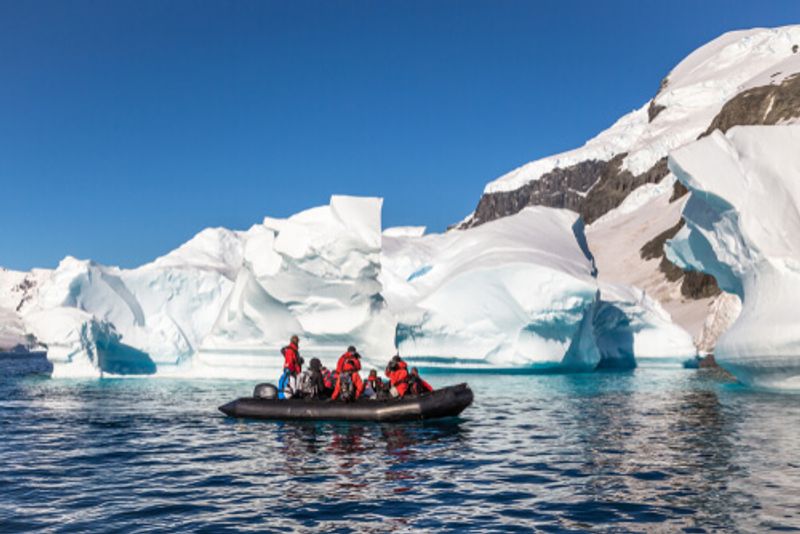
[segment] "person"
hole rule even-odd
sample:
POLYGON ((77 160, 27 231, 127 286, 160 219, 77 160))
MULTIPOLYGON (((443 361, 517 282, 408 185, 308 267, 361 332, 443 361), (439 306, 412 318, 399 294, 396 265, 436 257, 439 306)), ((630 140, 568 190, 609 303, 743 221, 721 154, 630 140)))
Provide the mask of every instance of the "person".
POLYGON ((278 384, 278 396, 280 399, 291 398, 294 392, 297 388, 297 376, 301 373, 302 369, 303 360, 299 352, 299 338, 296 334, 290 337, 290 343, 281 349, 284 359, 283 372, 278 384))
POLYGON ((390 361, 386 368, 385 373, 389 380, 391 388, 389 393, 393 397, 401 398, 406 394, 409 385, 408 382, 409 377, 407 369, 407 364, 403 361, 399 355, 395 355, 390 361))
POLYGON ((425 393, 431 392, 435 389, 428 383, 419 376, 418 368, 413 367, 410 374, 409 379, 409 393, 415 395, 419 395, 425 393))
POLYGON ((321 361, 317 358, 312 358, 309 363, 309 368, 300 375, 298 389, 304 398, 319 399, 325 394, 325 386, 322 371, 321 361))
POLYGON ((335 387, 336 379, 335 372, 331 372, 326 366, 322 366, 321 371, 324 387, 324 394, 326 397, 330 397, 335 387))
POLYGON ((379 397, 385 392, 383 383, 381 379, 377 374, 377 370, 371 369, 367 379, 365 383, 364 396, 367 397, 379 397))
POLYGON ((365 385, 359 374, 361 368, 360 357, 355 347, 350 346, 344 354, 339 358, 336 369, 337 375, 336 385, 333 393, 330 399, 335 400, 340 399, 345 401, 356 400, 363 394, 365 385))
POLYGON ((343 372, 346 366, 350 367, 356 371, 360 371, 361 367, 360 356, 354 346, 349 346, 344 354, 339 357, 336 368, 336 372, 340 374, 343 372))

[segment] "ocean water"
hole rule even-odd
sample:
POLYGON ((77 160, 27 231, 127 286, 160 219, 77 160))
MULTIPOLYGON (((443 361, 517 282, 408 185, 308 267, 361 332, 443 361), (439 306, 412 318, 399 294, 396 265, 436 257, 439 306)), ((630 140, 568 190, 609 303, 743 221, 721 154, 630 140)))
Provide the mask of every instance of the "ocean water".
POLYGON ((786 531, 800 529, 800 397, 748 390, 710 371, 642 367, 632 372, 564 375, 430 375, 434 385, 469 381, 477 400, 459 419, 428 423, 387 424, 251 422, 226 418, 215 408, 233 398, 250 394, 254 382, 179 381, 155 379, 54 380, 36 377, 0 378, 0 531, 100 532, 381 531, 437 531, 652 532, 786 531))

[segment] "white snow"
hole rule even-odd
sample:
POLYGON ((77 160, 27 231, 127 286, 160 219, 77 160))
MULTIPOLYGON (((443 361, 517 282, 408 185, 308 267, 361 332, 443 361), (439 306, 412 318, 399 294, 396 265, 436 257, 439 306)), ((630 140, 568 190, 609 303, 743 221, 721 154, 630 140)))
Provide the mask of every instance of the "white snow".
POLYGON ((694 140, 705 130, 727 100, 745 89, 782 81, 786 76, 800 71, 800 55, 792 51, 793 44, 800 44, 800 25, 770 29, 761 28, 727 33, 696 50, 675 67, 669 75, 667 85, 655 98, 655 103, 666 107, 652 122, 648 122, 647 105, 628 114, 580 148, 534 161, 516 169, 487 184, 484 193, 491 193, 515 190, 551 171, 557 167, 566 167, 587 160, 608 160, 618 154, 627 153, 622 166, 637 175, 647 170, 672 150, 694 140))
POLYGON ((798 314, 797 302, 800 295, 800 142, 800 126, 750 126, 733 128, 724 135, 718 132, 674 152, 670 158, 670 166, 678 177, 693 193, 683 213, 689 230, 680 234, 668 245, 672 260, 714 275, 722 287, 741 298, 742 310, 737 320, 719 339, 715 351, 717 362, 745 383, 759 386, 795 389, 800 388, 800 332, 797 328, 798 314))
POLYGON ((384 235, 382 263, 386 297, 391 311, 398 319, 398 348, 401 354, 431 364, 517 367, 538 364, 559 364, 564 357, 587 309, 591 307, 597 290, 590 261, 581 249, 573 231, 578 215, 568 211, 537 207, 525 209, 518 214, 474 228, 418 237, 384 235))
POLYGON ((379 279, 381 242, 381 199, 333 196, 330 205, 304 211, 284 220, 266 218, 262 228, 252 228, 245 238, 246 258, 250 258, 239 271, 233 288, 219 312, 216 322, 205 338, 195 359, 203 374, 246 376, 254 372, 280 368, 282 361, 279 350, 294 333, 301 337, 301 353, 330 358, 337 357, 351 344, 356 346, 367 362, 385 362, 394 352, 395 321, 386 308, 379 279), (251 246, 253 239, 257 239, 258 247, 251 246))
POLYGON ((587 256, 582 225, 573 211, 533 206, 513 215, 473 228, 423 236, 384 237, 383 264, 384 294, 398 321, 398 348, 401 354, 426 365, 449 367, 503 368, 538 367, 586 370, 602 366, 630 366, 638 356, 658 358, 692 355, 696 352, 690 336, 671 321, 669 315, 654 301, 639 291, 596 282, 592 259, 587 256))

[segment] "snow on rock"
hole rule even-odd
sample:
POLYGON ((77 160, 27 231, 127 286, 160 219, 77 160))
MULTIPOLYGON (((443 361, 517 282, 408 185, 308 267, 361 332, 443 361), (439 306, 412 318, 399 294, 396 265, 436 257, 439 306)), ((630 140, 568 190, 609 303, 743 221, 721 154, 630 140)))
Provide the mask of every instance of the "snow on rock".
POLYGON ((654 117, 648 112, 649 104, 627 114, 606 130, 579 148, 528 163, 487 184, 484 194, 513 191, 557 168, 564 168, 588 160, 608 160, 618 154, 627 153, 622 167, 636 175, 648 170, 672 150, 696 139, 707 127, 726 101, 743 90, 760 85, 778 83, 790 74, 800 71, 800 63, 792 47, 800 42, 800 25, 768 29, 760 28, 726 33, 691 53, 669 73, 651 105, 661 110, 654 117))
POLYGON ((731 128, 724 136, 720 131, 676 151, 670 156, 670 168, 692 193, 683 213, 688 227, 669 242, 668 256, 675 262, 714 275, 723 289, 738 296, 742 303, 741 314, 718 341, 715 351, 716 361, 745 383, 759 386, 800 389, 800 332, 797 328, 800 277, 800 126, 748 126, 731 128))

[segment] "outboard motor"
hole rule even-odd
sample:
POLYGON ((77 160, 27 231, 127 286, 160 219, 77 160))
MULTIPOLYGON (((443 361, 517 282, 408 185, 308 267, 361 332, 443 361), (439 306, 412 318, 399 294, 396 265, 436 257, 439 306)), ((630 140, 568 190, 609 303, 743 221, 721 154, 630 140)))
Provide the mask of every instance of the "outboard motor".
POLYGON ((267 383, 261 383, 256 386, 253 393, 253 398, 264 399, 278 399, 278 391, 277 387, 271 384, 267 383))

